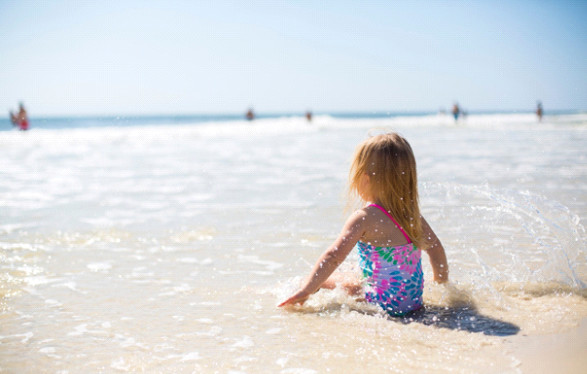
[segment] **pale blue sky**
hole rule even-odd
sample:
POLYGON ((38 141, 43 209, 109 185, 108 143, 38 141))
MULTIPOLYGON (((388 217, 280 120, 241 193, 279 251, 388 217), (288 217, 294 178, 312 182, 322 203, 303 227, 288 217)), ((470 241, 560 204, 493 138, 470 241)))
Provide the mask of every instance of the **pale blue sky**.
POLYGON ((455 99, 469 110, 533 110, 537 99, 542 100, 546 109, 587 109, 587 1, 268 1, 58 1, 0 0, 0 111, 14 108, 21 99, 33 115, 87 115, 240 113, 252 105, 258 112, 349 111, 413 111, 449 108, 455 99))

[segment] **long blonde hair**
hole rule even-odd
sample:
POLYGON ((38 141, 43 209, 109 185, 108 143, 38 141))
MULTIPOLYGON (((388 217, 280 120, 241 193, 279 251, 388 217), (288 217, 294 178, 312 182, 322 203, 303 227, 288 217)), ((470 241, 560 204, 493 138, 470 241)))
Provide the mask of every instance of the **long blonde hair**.
POLYGON ((423 249, 427 246, 423 233, 419 205, 416 163, 412 149, 406 139, 396 133, 388 133, 371 137, 362 142, 356 149, 351 166, 349 176, 349 194, 351 199, 360 197, 360 182, 363 175, 368 175, 370 179, 370 195, 376 198, 381 205, 395 218, 416 246, 423 249))

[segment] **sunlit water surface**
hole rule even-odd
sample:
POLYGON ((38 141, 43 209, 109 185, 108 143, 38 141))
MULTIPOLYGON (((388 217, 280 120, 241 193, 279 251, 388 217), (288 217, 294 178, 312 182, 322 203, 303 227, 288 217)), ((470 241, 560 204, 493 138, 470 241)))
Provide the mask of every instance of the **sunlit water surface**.
MULTIPOLYGON (((442 116, 352 120, 318 117, 310 125, 300 118, 264 119, 252 123, 232 122, 187 125, 52 129, 0 133, 0 371, 13 373, 164 372, 273 373, 376 372, 518 373, 519 361, 506 346, 511 336, 551 334, 575 328, 587 315, 587 269, 584 222, 587 217, 587 121, 585 115, 548 117, 539 125, 531 115, 473 115, 459 125, 442 116), (404 319, 387 319, 374 307, 348 297, 340 290, 318 292, 303 307, 285 311, 274 306, 294 290, 318 256, 338 234, 344 219, 346 177, 353 148, 370 133, 396 129, 410 140, 418 161, 422 210, 446 247, 451 271, 451 285, 425 284, 425 310, 404 319)), ((342 268, 353 272, 357 256, 352 253, 342 268)), ((425 275, 430 278, 428 258, 424 256, 425 275)))

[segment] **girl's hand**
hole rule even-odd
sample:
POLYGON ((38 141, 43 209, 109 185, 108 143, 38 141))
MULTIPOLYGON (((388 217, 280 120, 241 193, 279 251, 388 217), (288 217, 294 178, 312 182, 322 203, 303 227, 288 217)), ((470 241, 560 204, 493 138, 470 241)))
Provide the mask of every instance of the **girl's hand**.
POLYGON ((293 305, 298 304, 302 305, 309 297, 311 295, 301 290, 297 292, 292 296, 278 305, 278 307, 289 306, 293 305))
POLYGON ((331 246, 323 253, 313 267, 309 276, 298 291, 288 299, 277 306, 280 307, 304 303, 310 295, 320 289, 329 278, 334 271, 345 259, 356 243, 366 230, 366 222, 365 218, 367 214, 364 210, 360 210, 355 214, 351 215, 345 224, 341 233, 331 246))
POLYGON ((449 282, 447 281, 449 280, 441 277, 443 276, 435 276, 433 280, 436 283, 441 284, 449 282))

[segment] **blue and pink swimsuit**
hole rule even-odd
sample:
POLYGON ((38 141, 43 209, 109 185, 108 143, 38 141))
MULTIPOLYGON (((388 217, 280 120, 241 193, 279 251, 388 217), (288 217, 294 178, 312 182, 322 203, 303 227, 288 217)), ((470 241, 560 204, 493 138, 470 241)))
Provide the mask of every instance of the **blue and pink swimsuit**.
POLYGON ((365 279, 364 287, 366 300, 371 303, 377 304, 391 316, 400 316, 423 307, 422 299, 424 280, 421 261, 421 252, 413 243, 407 234, 392 216, 383 208, 376 204, 370 204, 384 212, 399 229, 407 240, 408 244, 392 247, 377 247, 361 241, 356 242, 360 259, 359 264, 365 279))

